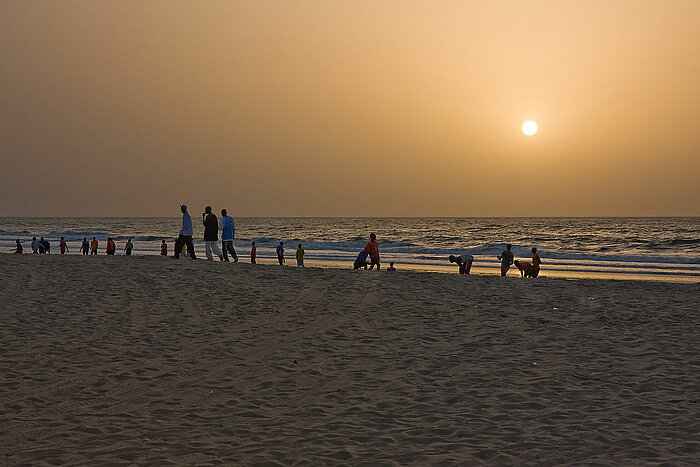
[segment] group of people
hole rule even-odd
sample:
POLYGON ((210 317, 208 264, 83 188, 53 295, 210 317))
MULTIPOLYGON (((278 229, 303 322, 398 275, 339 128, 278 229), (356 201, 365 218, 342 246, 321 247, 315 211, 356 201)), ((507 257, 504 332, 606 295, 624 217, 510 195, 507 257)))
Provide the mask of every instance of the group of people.
MULTIPOLYGON (((202 218, 204 233, 205 254, 208 260, 213 260, 214 254, 222 261, 229 262, 229 254, 235 263, 239 260, 233 243, 235 236, 235 224, 233 218, 229 216, 226 209, 222 209, 220 220, 212 211, 211 206, 206 206, 202 218), (219 231, 221 231, 221 250, 218 245, 219 231)), ((511 250, 512 245, 507 243, 506 248, 497 258, 501 261, 501 276, 505 277, 512 264, 517 267, 522 277, 538 278, 541 261, 536 248, 532 248, 532 262, 515 260, 511 250)), ((188 254, 194 260, 196 256, 193 240, 193 230, 192 221, 187 206, 181 204, 182 221, 181 228, 175 244, 173 258, 177 259, 182 255, 188 254)), ((353 264, 353 269, 372 269, 376 266, 378 271, 381 267, 377 235, 371 232, 369 241, 363 250, 359 252, 353 264)), ((460 275, 469 275, 475 258, 471 254, 457 255, 449 255, 449 262, 457 264, 460 275)), ((79 251, 84 255, 97 255, 99 243, 95 236, 90 242, 84 236, 79 251)), ((34 254, 50 254, 50 243, 42 237, 38 240, 34 236, 31 245, 34 254)), ((280 241, 276 249, 277 258, 280 265, 285 265, 284 242, 280 241)), ((297 267, 304 267, 304 251, 302 244, 298 244, 296 255, 297 267)), ((107 255, 115 255, 116 245, 112 237, 108 237, 105 250, 107 255)), ((251 242, 250 262, 255 264, 257 256, 256 241, 251 242)), ((124 248, 125 255, 131 255, 134 245, 129 237, 124 248)), ((63 236, 59 245, 61 254, 69 253, 68 246, 63 236)), ((168 256, 168 246, 165 240, 161 240, 161 256, 168 256)), ((22 241, 17 239, 15 253, 23 253, 22 241)), ((389 272, 396 271, 394 263, 390 261, 389 272)))

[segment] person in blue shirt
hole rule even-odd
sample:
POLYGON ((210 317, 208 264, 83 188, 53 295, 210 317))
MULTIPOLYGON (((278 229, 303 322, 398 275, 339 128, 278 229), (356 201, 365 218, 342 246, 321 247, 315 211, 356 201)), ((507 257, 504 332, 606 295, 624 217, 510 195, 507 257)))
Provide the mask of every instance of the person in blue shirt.
POLYGON ((177 240, 175 246, 174 258, 178 259, 184 245, 187 245, 187 252, 193 260, 196 258, 195 251, 192 239, 193 234, 192 221, 187 209, 187 205, 181 205, 181 211, 183 215, 182 222, 182 226, 177 240))
POLYGON ((358 269, 362 268, 366 269, 368 268, 368 264, 366 260, 368 256, 368 252, 366 250, 362 250, 358 255, 355 261, 354 262, 353 269, 358 269))
POLYGON ((221 230, 221 249, 224 253, 224 261, 228 261, 228 253, 230 253, 234 263, 238 263, 238 255, 236 254, 236 250, 233 246, 233 239, 236 233, 236 225, 233 221, 233 217, 229 216, 225 209, 221 209, 221 219, 219 219, 219 230, 221 230))

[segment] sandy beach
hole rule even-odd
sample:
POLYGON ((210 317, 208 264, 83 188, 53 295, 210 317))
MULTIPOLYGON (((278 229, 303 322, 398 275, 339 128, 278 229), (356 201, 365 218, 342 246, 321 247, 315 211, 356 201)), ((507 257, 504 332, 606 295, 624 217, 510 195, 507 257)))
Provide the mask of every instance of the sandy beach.
POLYGON ((499 278, 399 271, 395 273, 223 263, 157 257, 28 255, 1 254, 0 263, 0 465, 223 464, 550 464, 569 463, 636 464, 667 462, 678 465, 696 465, 700 454, 698 391, 700 387, 700 285, 633 281, 499 278))

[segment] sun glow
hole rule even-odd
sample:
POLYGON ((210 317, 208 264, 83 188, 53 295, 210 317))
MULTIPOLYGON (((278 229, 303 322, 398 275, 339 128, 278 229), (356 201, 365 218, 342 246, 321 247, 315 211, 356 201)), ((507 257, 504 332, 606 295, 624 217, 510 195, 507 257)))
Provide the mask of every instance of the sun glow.
POLYGON ((522 132, 526 135, 530 136, 535 134, 538 130, 538 126, 536 122, 529 120, 525 121, 522 125, 522 132))

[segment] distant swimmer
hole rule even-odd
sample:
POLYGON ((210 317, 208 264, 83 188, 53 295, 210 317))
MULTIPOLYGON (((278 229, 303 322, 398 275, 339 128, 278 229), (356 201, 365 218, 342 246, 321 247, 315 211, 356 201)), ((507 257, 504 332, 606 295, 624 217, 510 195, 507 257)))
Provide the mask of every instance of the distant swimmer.
POLYGON ((282 265, 284 264, 284 248, 283 246, 284 244, 281 240, 280 242, 276 249, 276 252, 279 264, 282 265))
POLYGON ((96 239, 96 237, 93 237, 92 241, 90 243, 90 254, 93 255, 97 255, 97 252, 99 243, 96 239))
POLYGON ((131 240, 131 238, 128 238, 126 243, 125 246, 124 251, 127 256, 131 255, 133 250, 134 246, 131 240))
POLYGON ((533 277, 533 266, 532 262, 515 260, 513 264, 517 267, 521 274, 521 277, 533 277))
POLYGON ((217 255, 220 261, 223 261, 223 257, 218 245, 218 230, 219 226, 217 218, 212 212, 211 206, 206 206, 205 211, 202 215, 204 230, 205 253, 206 253, 207 260, 213 260, 213 254, 217 255))
POLYGON ((303 268, 304 266, 304 261, 303 259, 305 251, 302 247, 302 244, 299 244, 296 253, 297 266, 303 268))
POLYGON ((32 238, 31 247, 33 251, 33 254, 38 254, 40 244, 36 237, 34 237, 32 238))
POLYGON ((109 255, 114 255, 116 251, 116 246, 112 238, 113 237, 108 237, 106 247, 106 254, 109 255))
POLYGON ((514 259, 513 253, 511 251, 512 244, 507 244, 505 250, 497 257, 501 262, 501 277, 505 277, 510 267, 513 263, 514 259))
POLYGON ((163 256, 167 256, 168 247, 166 241, 164 240, 162 240, 161 247, 161 255, 163 256))
POLYGON ((474 259, 472 255, 466 254, 460 256, 450 255, 448 259, 449 259, 450 263, 457 263, 459 270, 459 275, 469 275, 472 265, 474 259))
POLYGON ((254 241, 252 241, 251 246, 250 259, 252 264, 256 264, 256 242, 254 241))
POLYGON ((219 228, 221 231, 222 248, 224 261, 229 262, 228 253, 230 253, 235 262, 238 262, 238 257, 235 250, 233 242, 235 235, 235 224, 233 218, 227 215, 227 209, 222 209, 221 212, 222 217, 219 221, 219 228))
POLYGON ((13 253, 18 254, 23 254, 23 248, 21 244, 23 242, 18 239, 16 239, 16 247, 13 253))
POLYGON ((358 255, 355 260, 353 265, 353 269, 359 269, 364 268, 365 270, 368 268, 368 264, 366 260, 367 260, 368 254, 366 250, 362 250, 358 255))
POLYGON ((537 248, 533 247, 531 251, 533 255, 532 260, 532 264, 533 268, 532 277, 536 278, 539 275, 540 269, 541 260, 537 252, 537 248))
POLYGON ((378 243, 376 240, 376 236, 373 232, 370 235, 370 241, 366 244, 365 250, 368 254, 370 259, 370 264, 369 269, 372 270, 376 264, 378 272, 380 269, 380 259, 378 243))
POLYGON ((396 268, 394 266, 394 262, 390 262, 390 266, 387 269, 388 272, 392 272, 396 271, 396 268))
POLYGON ((88 255, 90 250, 90 244, 87 240, 85 236, 81 244, 80 251, 81 251, 83 255, 88 255))
POLYGON ((69 252, 67 244, 64 238, 65 237, 61 237, 60 244, 59 242, 60 254, 62 254, 62 255, 69 252))
POLYGON ((194 259, 196 258, 194 246, 192 241, 193 231, 191 218, 187 210, 187 205, 181 205, 182 219, 182 224, 180 232, 175 244, 174 251, 174 258, 177 259, 186 245, 188 254, 194 259))

